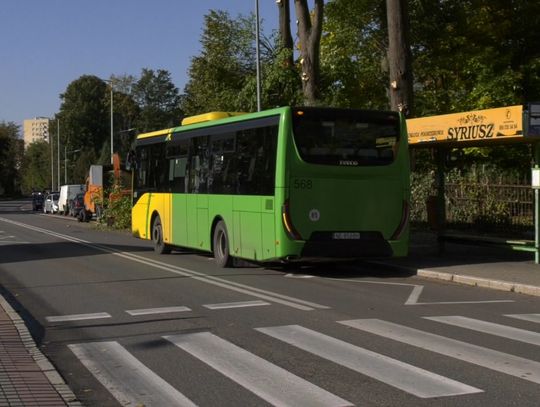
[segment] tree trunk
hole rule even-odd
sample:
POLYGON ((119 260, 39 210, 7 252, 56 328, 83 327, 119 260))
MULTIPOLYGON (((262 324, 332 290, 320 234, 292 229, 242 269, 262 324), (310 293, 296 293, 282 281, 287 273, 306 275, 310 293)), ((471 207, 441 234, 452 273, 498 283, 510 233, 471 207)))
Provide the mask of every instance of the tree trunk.
MULTIPOLYGON (((290 23, 290 5, 289 0, 279 0, 277 3, 279 11, 279 27, 281 43, 281 47, 293 50, 293 39, 291 34, 290 23)), ((292 54, 291 56, 291 66, 292 64, 292 54)))
POLYGON ((412 115, 413 103, 413 88, 412 59, 409 42, 409 34, 407 4, 407 0, 386 0, 389 42, 388 55, 389 74, 390 82, 389 90, 391 109, 402 112, 407 116, 412 115))
POLYGON ((295 4, 295 9, 298 22, 298 32, 300 48, 301 75, 305 105, 311 106, 316 105, 319 97, 320 58, 320 44, 322 28, 324 0, 315 0, 315 6, 311 16, 308 7, 307 0, 294 0, 295 4))

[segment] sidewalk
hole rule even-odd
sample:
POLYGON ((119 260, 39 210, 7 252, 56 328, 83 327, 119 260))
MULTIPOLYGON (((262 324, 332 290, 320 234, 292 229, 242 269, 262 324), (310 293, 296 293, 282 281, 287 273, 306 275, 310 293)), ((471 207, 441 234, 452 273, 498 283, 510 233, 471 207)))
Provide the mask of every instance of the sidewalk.
POLYGON ((412 233, 409 256, 401 259, 394 259, 382 262, 397 269, 414 273, 422 277, 450 281, 458 283, 531 295, 540 296, 540 265, 534 263, 534 253, 513 251, 499 246, 480 246, 450 243, 445 243, 445 250, 439 255, 439 248, 435 233, 412 233))
POLYGON ((81 405, 56 370, 36 346, 24 323, 20 317, 0 294, 0 407, 27 406, 45 407, 52 406, 68 406, 73 407, 81 405))

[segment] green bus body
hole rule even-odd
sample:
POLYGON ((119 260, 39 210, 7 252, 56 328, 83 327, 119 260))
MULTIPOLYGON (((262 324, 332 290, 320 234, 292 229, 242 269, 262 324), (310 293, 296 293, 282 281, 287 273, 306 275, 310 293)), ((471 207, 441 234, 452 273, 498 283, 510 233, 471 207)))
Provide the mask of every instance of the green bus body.
POLYGON ((179 127, 139 137, 137 141, 137 164, 134 187, 134 204, 132 212, 132 231, 135 236, 151 240, 154 223, 158 216, 162 223, 164 244, 168 247, 186 247, 212 252, 214 232, 219 221, 225 222, 230 256, 258 261, 291 261, 405 256, 408 249, 409 157, 404 117, 396 113, 314 108, 298 108, 284 107, 276 109, 179 127), (375 120, 390 136, 379 137, 368 122, 375 120), (355 146, 353 137, 364 132, 371 142, 355 146), (310 129, 317 126, 325 132, 325 143, 318 142, 324 135, 310 129), (333 138, 340 131, 345 136, 344 142, 333 138), (331 147, 334 142, 343 144, 335 148, 331 147))

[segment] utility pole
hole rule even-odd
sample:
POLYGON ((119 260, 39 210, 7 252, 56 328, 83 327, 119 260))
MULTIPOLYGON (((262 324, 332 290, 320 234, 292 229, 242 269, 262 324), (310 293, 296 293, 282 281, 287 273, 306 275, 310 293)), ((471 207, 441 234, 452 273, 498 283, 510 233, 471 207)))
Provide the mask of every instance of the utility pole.
POLYGON ((60 122, 58 118, 57 120, 57 162, 58 182, 57 186, 59 190, 60 187, 61 180, 60 177, 60 122))
POLYGON ((261 111, 261 87, 260 66, 260 38, 259 30, 260 32, 259 22, 259 2, 260 1, 256 0, 256 71, 257 93, 257 111, 261 111))
POLYGON ((53 141, 53 137, 50 131, 49 132, 49 140, 51 151, 51 192, 54 191, 54 156, 53 141))

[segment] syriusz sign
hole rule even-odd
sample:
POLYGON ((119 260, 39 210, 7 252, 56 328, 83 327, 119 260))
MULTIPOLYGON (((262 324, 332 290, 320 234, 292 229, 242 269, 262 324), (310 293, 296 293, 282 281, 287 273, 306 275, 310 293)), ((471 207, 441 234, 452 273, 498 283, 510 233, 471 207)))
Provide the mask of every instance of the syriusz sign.
POLYGON ((409 144, 429 144, 434 143, 439 144, 443 143, 454 144, 490 144, 499 141, 510 141, 519 138, 523 138, 523 107, 519 105, 506 107, 427 117, 407 120, 407 127, 409 144))

